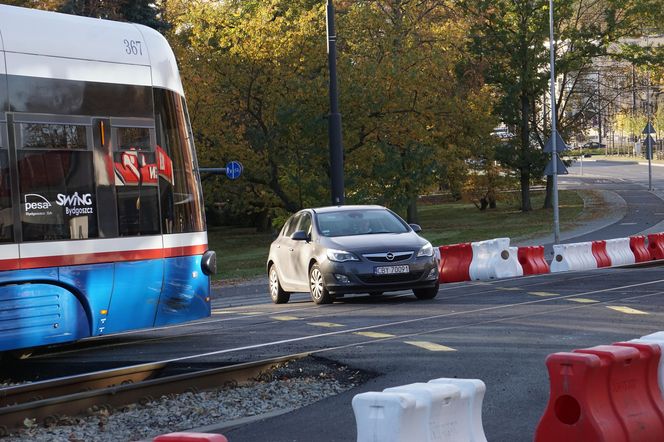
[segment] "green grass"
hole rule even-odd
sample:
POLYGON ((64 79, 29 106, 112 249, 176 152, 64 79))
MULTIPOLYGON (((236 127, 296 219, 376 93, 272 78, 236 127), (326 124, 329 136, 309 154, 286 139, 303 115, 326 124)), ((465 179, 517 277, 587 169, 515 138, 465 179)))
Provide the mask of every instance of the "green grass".
MULTIPOLYGON (((423 229, 422 235, 435 245, 441 245, 477 241, 500 237, 508 237, 513 240, 531 238, 553 233, 553 211, 542 209, 544 198, 544 191, 532 191, 531 195, 532 211, 525 213, 520 212, 520 197, 518 193, 512 193, 497 204, 498 208, 479 211, 473 203, 454 203, 423 206, 419 208, 420 223, 423 229)), ((561 191, 559 195, 559 218, 561 222, 561 229, 572 228, 585 219, 598 215, 592 209, 593 203, 581 217, 584 207, 583 198, 577 191, 561 191)), ((587 191, 585 198, 592 202, 598 198, 592 193, 587 191)))
MULTIPOLYGON (((420 223, 423 229, 422 235, 428 239, 434 246, 490 239, 500 237, 509 237, 514 240, 551 234, 553 222, 553 211, 541 209, 545 195, 540 190, 531 194, 533 211, 523 214, 519 209, 519 193, 503 194, 498 202, 498 208, 481 212, 471 203, 450 203, 423 205, 419 207, 420 223)), ((273 234, 256 233, 254 229, 248 228, 211 227, 208 232, 209 247, 217 252, 218 270, 215 280, 225 282, 246 279, 266 274, 265 265, 270 244, 274 238, 273 234)), ((560 191, 559 196, 561 230, 572 228, 584 220, 599 216, 601 209, 600 199, 592 192, 560 191), (584 197, 590 203, 584 211, 584 197)))
POLYGON ((217 274, 213 279, 223 281, 245 279, 266 274, 265 266, 270 244, 274 238, 274 234, 258 233, 252 228, 210 227, 208 231, 208 242, 211 249, 217 252, 217 274))

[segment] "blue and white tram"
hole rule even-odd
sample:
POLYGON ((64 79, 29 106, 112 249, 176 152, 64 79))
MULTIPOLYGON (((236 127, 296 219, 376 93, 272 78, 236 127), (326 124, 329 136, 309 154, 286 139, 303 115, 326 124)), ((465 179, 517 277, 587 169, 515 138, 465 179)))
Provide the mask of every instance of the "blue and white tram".
POLYGON ((143 26, 0 5, 0 351, 64 343, 89 337, 192 320, 210 315, 210 276, 216 266, 214 252, 208 250, 202 196, 193 141, 183 91, 173 52, 160 33, 143 26))

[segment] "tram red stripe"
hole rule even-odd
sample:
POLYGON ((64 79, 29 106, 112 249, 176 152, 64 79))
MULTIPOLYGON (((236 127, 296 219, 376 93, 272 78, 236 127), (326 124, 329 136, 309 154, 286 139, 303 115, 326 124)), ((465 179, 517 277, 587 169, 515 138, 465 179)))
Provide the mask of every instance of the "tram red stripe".
POLYGON ((181 256, 190 256, 204 253, 207 249, 207 245, 198 245, 196 246, 188 246, 160 249, 135 250, 65 255, 43 257, 23 258, 19 260, 8 260, 0 261, 0 270, 11 270, 2 267, 3 261, 13 261, 17 263, 13 269, 29 269, 51 267, 79 265, 113 262, 133 261, 154 259, 169 258, 181 256))
POLYGON ((11 270, 17 270, 20 268, 18 259, 3 259, 5 260, 0 260, 0 271, 11 270))
POLYGON ((208 249, 207 243, 202 245, 188 246, 184 246, 168 248, 163 249, 165 258, 175 257, 180 256, 186 256, 199 255, 205 253, 208 249))

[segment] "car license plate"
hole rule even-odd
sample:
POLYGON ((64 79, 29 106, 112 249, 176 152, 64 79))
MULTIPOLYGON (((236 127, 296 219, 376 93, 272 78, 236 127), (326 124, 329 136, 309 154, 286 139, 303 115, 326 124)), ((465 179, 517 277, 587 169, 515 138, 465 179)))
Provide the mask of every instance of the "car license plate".
POLYGON ((377 275, 383 275, 400 274, 409 273, 409 265, 400 265, 398 266, 391 266, 375 267, 374 273, 377 275))

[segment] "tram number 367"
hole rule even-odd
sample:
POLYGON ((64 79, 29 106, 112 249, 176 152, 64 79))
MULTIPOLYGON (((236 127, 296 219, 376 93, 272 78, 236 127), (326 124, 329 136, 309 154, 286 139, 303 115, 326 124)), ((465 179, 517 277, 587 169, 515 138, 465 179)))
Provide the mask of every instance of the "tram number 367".
POLYGON ((142 52, 142 42, 140 41, 124 39, 125 51, 127 54, 132 55, 143 55, 142 52))

